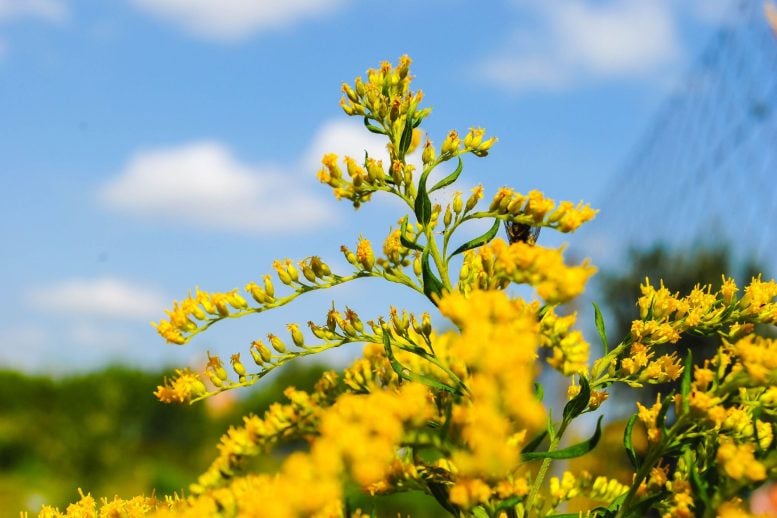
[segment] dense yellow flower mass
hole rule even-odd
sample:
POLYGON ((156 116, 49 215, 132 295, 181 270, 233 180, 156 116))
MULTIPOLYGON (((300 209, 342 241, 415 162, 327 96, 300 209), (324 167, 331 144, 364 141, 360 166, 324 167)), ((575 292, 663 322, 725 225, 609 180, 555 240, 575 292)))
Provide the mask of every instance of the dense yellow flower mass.
POLYGON ((447 132, 437 147, 419 126, 432 110, 421 107, 423 92, 411 90, 410 58, 403 56, 396 65, 385 62, 343 87, 342 110, 360 118, 369 132, 386 137, 387 162, 355 150, 356 157, 325 154, 317 178, 357 208, 378 192, 398 197, 408 209, 378 248, 363 236, 340 250, 352 271, 338 275, 318 256, 273 261, 272 271, 238 289, 211 293, 197 288, 167 311, 167 317, 153 324, 165 342, 182 345, 222 320, 245 317, 289 304, 308 293, 369 277, 395 283, 425 297, 436 310, 417 315, 387 302, 387 315, 363 320, 354 309, 332 305, 321 322, 308 321, 309 333, 298 323, 279 323, 226 360, 209 353, 203 370, 179 369, 154 392, 164 403, 194 403, 223 391, 249 386, 290 362, 338 347, 361 343, 362 354, 340 373, 326 371, 310 393, 292 387, 261 416, 249 415, 222 435, 212 464, 182 494, 97 500, 87 493, 63 512, 45 505, 39 516, 241 516, 294 517, 367 516, 370 512, 348 508, 348 490, 377 495, 406 491, 425 492, 451 515, 484 517, 547 516, 575 509, 579 502, 596 502, 580 516, 643 516, 653 509, 662 517, 748 516, 743 498, 764 482, 777 479, 777 340, 756 335, 757 326, 777 324, 777 283, 756 277, 742 290, 727 276, 718 290, 698 284, 685 296, 645 280, 628 337, 616 344, 608 343, 602 316, 596 307, 596 324, 605 352, 591 361, 592 348, 577 325, 577 313, 561 305, 576 301, 596 269, 585 260, 575 266, 564 263, 564 246, 552 250, 530 239, 496 237, 501 225, 522 229, 544 227, 566 233, 593 219, 597 212, 586 204, 552 200, 534 189, 525 194, 503 186, 483 209, 484 187, 477 184, 466 199, 457 190, 447 202, 433 203, 430 194, 456 182, 467 159, 487 157, 498 140, 479 128, 447 132), (570 442, 566 431, 580 415, 606 408, 609 388, 616 384, 635 391, 647 384, 661 385, 661 393, 651 405, 637 403, 620 441, 631 468, 628 479, 582 470, 553 470, 555 463, 597 453, 601 416, 583 440, 570 442), (688 334, 718 336, 721 345, 712 358, 693 364, 693 353, 683 360, 673 346, 688 334), (290 441, 297 446, 276 473, 257 473, 248 468, 252 457, 278 453, 290 441), (481 218, 492 225, 484 234, 464 241, 456 231, 481 218), (449 160, 457 166, 434 184, 427 183, 435 168, 449 160), (508 289, 519 283, 533 288, 538 300, 526 301, 508 289), (569 399, 556 407, 542 384, 558 386, 553 392, 569 399), (634 428, 644 430, 643 445, 635 447, 634 428), (422 164, 406 159, 418 147, 422 164))

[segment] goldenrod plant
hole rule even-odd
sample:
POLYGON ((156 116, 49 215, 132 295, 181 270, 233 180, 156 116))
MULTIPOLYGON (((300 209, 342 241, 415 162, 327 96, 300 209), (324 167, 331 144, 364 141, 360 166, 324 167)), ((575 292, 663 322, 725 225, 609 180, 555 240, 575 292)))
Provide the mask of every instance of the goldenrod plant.
POLYGON ((589 345, 564 305, 579 296, 596 269, 586 261, 573 265, 565 263, 562 250, 535 245, 536 227, 570 233, 595 217, 596 211, 584 203, 555 202, 536 190, 525 194, 504 187, 483 204, 484 188, 477 185, 468 196, 455 191, 445 205, 432 203, 430 194, 456 183, 467 161, 487 156, 497 140, 478 128, 448 133, 436 147, 419 127, 432 110, 421 106, 423 93, 411 90, 410 59, 403 55, 395 66, 385 62, 343 87, 342 107, 347 115, 362 119, 366 130, 384 136, 389 158, 324 156, 318 179, 357 208, 378 193, 401 198, 408 210, 377 252, 365 237, 342 249, 350 270, 336 273, 320 256, 274 262, 274 271, 240 288, 212 294, 198 289, 173 306, 155 326, 166 342, 182 345, 219 322, 270 311, 311 292, 369 277, 400 284, 429 298, 441 318, 390 306, 386 314, 365 319, 351 308, 334 306, 305 332, 295 322, 255 340, 227 361, 209 354, 203 372, 183 368, 154 393, 164 403, 192 403, 259 382, 265 375, 297 359, 349 344, 364 344, 361 356, 342 372, 326 372, 310 393, 288 386, 284 398, 262 416, 250 415, 221 437, 216 458, 183 494, 96 500, 87 493, 63 512, 44 506, 40 516, 269 516, 369 516, 373 509, 353 509, 344 488, 354 486, 371 495, 410 491, 426 492, 453 516, 496 517, 565 516, 642 517, 652 510, 665 517, 748 516, 748 493, 777 476, 777 449, 773 448, 777 413, 777 341, 755 335, 756 325, 777 323, 777 283, 756 277, 742 291, 727 277, 718 291, 699 285, 685 296, 645 281, 638 304, 640 316, 620 343, 608 342, 601 312, 595 307, 595 321, 604 354, 592 360, 589 345), (596 454, 603 418, 578 420, 580 416, 607 408, 608 389, 617 383, 635 390, 680 379, 679 388, 661 395, 651 407, 638 404, 620 441, 633 467, 628 481, 572 469, 571 459, 596 454), (688 333, 720 337, 718 355, 700 366, 663 348, 688 333), (256 473, 246 469, 250 459, 291 441, 307 445, 290 454, 276 473, 256 473), (559 410, 545 405, 539 376, 544 366, 552 368, 569 401, 559 410), (485 220, 491 227, 479 237, 462 242, 456 230, 473 220, 485 220), (535 296, 528 301, 509 288, 517 284, 530 286, 535 296), (431 183, 432 173, 447 162, 453 171, 431 183), (512 243, 497 237, 503 222, 509 227, 512 243), (418 168, 407 157, 421 145, 418 168), (637 431, 647 434, 642 448, 634 446, 637 431), (583 436, 570 442, 571 423, 583 436), (432 329, 435 320, 444 321, 445 332, 432 329))

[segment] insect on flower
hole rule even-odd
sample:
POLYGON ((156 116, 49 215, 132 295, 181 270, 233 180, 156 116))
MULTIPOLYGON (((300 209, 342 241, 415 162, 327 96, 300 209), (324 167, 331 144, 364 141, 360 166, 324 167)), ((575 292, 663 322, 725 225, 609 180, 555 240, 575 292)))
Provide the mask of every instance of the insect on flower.
POLYGON ((524 242, 530 245, 534 245, 536 242, 541 229, 539 226, 532 226, 527 224, 505 221, 504 224, 509 243, 512 244, 519 242, 524 242))

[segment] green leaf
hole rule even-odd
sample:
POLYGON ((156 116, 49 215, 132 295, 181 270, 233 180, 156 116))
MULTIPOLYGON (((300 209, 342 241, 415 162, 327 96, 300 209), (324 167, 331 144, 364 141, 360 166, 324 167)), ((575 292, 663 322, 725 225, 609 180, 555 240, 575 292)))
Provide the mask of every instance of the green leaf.
POLYGON ((480 506, 478 506, 471 509, 471 511, 472 515, 476 518, 489 518, 489 514, 480 506))
POLYGON ((421 259, 423 287, 425 295, 434 303, 436 304, 435 298, 432 296, 435 296, 439 299, 442 293, 444 287, 441 281, 436 277, 431 268, 429 257, 429 251, 427 248, 423 253, 421 259))
POLYGON ((548 435, 548 431, 543 431, 537 435, 533 438, 522 448, 521 452, 525 453, 534 451, 542 442, 548 435))
POLYGON ((583 413, 589 405, 590 397, 590 386, 585 376, 579 375, 581 389, 577 395, 565 405, 562 416, 564 421, 567 422, 573 419, 583 413))
POLYGON ((647 314, 643 321, 648 321, 653 319, 653 315, 654 303, 655 299, 654 296, 651 300, 647 314))
POLYGON ((407 229, 408 221, 406 216, 402 221, 400 231, 400 241, 403 246, 409 249, 423 251, 423 247, 415 242, 410 240, 407 236, 407 229))
POLYGON ((535 397, 536 397, 538 401, 542 401, 544 397, 544 388, 542 384, 537 382, 534 384, 535 390, 535 397))
POLYGON ((428 195, 426 185, 426 178, 429 173, 424 173, 419 180, 418 191, 415 200, 414 207, 414 211, 418 222, 425 226, 430 222, 432 209, 431 201, 428 195))
POLYGON ((403 159, 412 141, 413 125, 413 113, 408 113, 406 119, 405 126, 402 133, 400 141, 400 145, 399 156, 403 159))
POLYGON ((609 351, 609 348, 607 340, 606 333, 603 316, 598 306, 594 301, 593 305, 595 313, 595 323, 598 333, 603 345, 604 354, 606 355, 609 351))
POLYGON ((663 399, 661 408, 658 413, 656 419, 656 426, 662 428, 663 434, 661 435, 665 435, 667 428, 665 425, 666 417, 668 411, 670 407, 670 403, 674 396, 670 394, 663 399))
POLYGON ((521 458, 525 461, 540 459, 567 459, 580 457, 593 450, 598 443, 601 437, 601 422, 604 416, 600 416, 597 422, 596 429, 590 439, 582 442, 559 450, 542 452, 532 452, 522 453, 521 458))
POLYGON ((687 414, 689 411, 689 399, 691 387, 692 371, 693 364, 692 363, 692 350, 689 348, 686 356, 681 384, 681 409, 683 414, 687 414))
POLYGON ((494 223, 490 229, 482 235, 473 239, 457 248, 448 258, 449 261, 454 256, 465 251, 478 247, 490 241, 495 236, 499 229, 500 221, 499 219, 495 219, 494 223))
POLYGON ((448 491, 445 485, 441 483, 428 480, 426 483, 430 493, 441 506, 455 517, 459 517, 461 513, 460 509, 454 504, 450 502, 448 491))
POLYGON ((640 461, 638 455, 637 455, 633 445, 633 428, 638 418, 637 414, 633 414, 627 422, 624 432, 623 443, 628 457, 635 470, 639 470, 640 466, 640 461))
MULTIPOLYGON (((705 507, 709 508, 711 504, 710 498, 708 492, 708 486, 706 481, 700 476, 698 463, 694 460, 692 452, 690 448, 686 448, 683 454, 686 464, 689 468, 689 472, 692 485, 694 498, 700 499, 705 505, 705 507)), ((702 511, 702 509, 698 509, 698 511, 702 511)))
POLYGON ((461 173, 463 168, 463 162, 460 156, 456 158, 458 158, 458 165, 454 171, 449 175, 442 179, 433 186, 429 191, 430 193, 447 186, 455 182, 461 173))
POLYGON ((370 132, 379 134, 386 135, 386 132, 381 128, 370 123, 368 117, 364 117, 363 121, 365 126, 370 132))

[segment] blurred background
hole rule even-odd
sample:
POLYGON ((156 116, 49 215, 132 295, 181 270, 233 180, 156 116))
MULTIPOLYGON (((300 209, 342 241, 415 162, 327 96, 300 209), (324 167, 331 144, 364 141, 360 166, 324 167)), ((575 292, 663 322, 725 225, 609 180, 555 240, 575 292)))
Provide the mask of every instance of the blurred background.
MULTIPOLYGON (((555 199, 583 200, 602 210, 596 220, 574 235, 540 234, 544 246, 566 244, 572 262, 589 256, 601 269, 588 294, 602 303, 611 336, 620 336, 632 315, 639 282, 664 276, 671 290, 685 290, 698 280, 716 283, 724 272, 743 280, 756 271, 774 275, 777 208, 777 16, 774 5, 757 0, 512 0, 479 5, 461 0, 399 1, 297 0, 292 2, 128 0, 0 0, 0 378, 0 513, 73 501, 78 487, 102 495, 181 491, 214 458, 216 438, 248 411, 259 413, 289 384, 305 388, 323 367, 310 362, 288 369, 238 398, 228 394, 192 407, 172 408, 156 403, 151 393, 172 367, 202 366, 206 350, 227 357, 269 332, 283 335, 286 322, 322 321, 333 299, 371 320, 401 300, 410 311, 429 310, 427 301, 369 279, 303 298, 276 313, 219 325, 182 348, 164 344, 149 324, 190 290, 226 291, 269 273, 274 258, 320 256, 336 271, 349 271, 338 249, 363 234, 377 247, 405 210, 395 202, 378 197, 358 210, 337 201, 314 178, 324 152, 379 155, 382 143, 339 110, 340 84, 407 52, 414 60, 412 70, 433 111, 424 128, 437 146, 448 130, 480 126, 500 139, 486 160, 467 158, 460 189, 483 183, 488 196, 504 184, 523 192, 538 188, 555 199)), ((333 351, 320 361, 337 367, 359 352, 356 348, 333 351)), ((578 307, 582 322, 591 322, 587 301, 578 307)))

